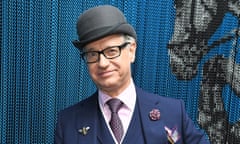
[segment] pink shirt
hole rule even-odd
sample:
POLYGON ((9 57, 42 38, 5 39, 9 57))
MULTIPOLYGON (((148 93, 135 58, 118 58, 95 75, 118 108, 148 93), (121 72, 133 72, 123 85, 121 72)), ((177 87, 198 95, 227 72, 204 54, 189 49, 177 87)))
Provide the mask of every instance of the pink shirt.
MULTIPOLYGON (((121 100, 124 104, 120 109, 118 112, 120 118, 122 122, 124 130, 124 134, 122 139, 123 139, 125 135, 131 120, 135 106, 136 100, 136 92, 134 84, 132 78, 130 84, 121 94, 116 97, 121 100)), ((107 125, 111 133, 114 138, 115 142, 116 142, 115 138, 113 134, 109 125, 109 122, 111 118, 111 112, 108 105, 106 103, 111 97, 105 94, 100 90, 98 92, 99 96, 98 98, 101 110, 105 119, 107 125)))

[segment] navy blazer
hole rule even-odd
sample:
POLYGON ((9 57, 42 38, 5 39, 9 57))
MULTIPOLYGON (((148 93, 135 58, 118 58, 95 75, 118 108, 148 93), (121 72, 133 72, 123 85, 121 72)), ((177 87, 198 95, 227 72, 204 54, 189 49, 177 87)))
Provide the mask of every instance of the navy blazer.
MULTIPOLYGON (((180 137, 176 143, 181 144, 208 144, 209 142, 202 131, 198 130, 195 126, 191 119, 188 117, 182 100, 164 97, 146 92, 136 87, 137 99, 139 106, 140 116, 142 121, 143 129, 143 134, 146 144, 164 144, 168 141, 165 127, 176 130, 180 137), (159 109, 160 113, 160 119, 156 121, 151 120, 148 113, 154 109, 159 109)), ((98 102, 98 94, 97 92, 88 98, 74 105, 59 112, 58 119, 56 127, 54 144, 114 144, 112 137, 110 140, 111 135, 99 132, 102 130, 98 126, 97 122, 99 115, 100 110, 98 102)))

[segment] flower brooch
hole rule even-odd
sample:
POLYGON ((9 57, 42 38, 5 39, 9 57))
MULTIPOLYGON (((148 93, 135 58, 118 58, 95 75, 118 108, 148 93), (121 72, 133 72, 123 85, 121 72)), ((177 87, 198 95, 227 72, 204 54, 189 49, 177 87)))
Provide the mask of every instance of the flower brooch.
POLYGON ((160 111, 157 109, 152 109, 149 114, 149 116, 152 121, 156 121, 160 119, 160 111))

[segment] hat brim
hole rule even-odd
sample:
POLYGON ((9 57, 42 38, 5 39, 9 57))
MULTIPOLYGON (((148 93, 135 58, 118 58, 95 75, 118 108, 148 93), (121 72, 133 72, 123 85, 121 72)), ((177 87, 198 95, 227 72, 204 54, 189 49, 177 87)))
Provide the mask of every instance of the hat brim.
POLYGON ((134 29, 130 24, 126 23, 122 23, 115 26, 100 28, 102 29, 93 30, 95 31, 90 32, 84 36, 86 38, 81 40, 76 40, 72 41, 73 45, 77 48, 81 50, 85 47, 84 46, 91 42, 98 40, 106 36, 108 36, 114 34, 127 34, 135 38, 136 40, 136 33, 134 29))

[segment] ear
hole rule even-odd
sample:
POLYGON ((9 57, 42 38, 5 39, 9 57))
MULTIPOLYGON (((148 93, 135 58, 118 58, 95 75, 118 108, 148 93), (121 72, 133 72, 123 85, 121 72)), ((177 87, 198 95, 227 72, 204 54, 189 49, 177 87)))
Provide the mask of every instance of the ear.
POLYGON ((132 44, 131 42, 129 55, 130 57, 131 62, 132 64, 135 60, 135 57, 137 45, 136 42, 133 42, 132 44))

